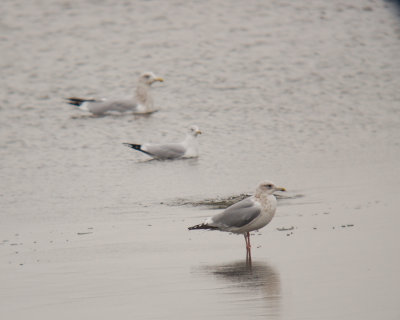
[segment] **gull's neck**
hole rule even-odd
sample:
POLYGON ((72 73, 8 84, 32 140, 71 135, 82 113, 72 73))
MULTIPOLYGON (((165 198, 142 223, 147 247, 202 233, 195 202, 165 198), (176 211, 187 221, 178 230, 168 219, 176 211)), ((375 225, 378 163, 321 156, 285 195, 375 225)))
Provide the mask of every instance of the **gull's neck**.
POLYGON ((277 204, 277 200, 273 194, 269 194, 266 192, 256 192, 255 198, 258 200, 261 206, 262 210, 263 213, 268 215, 270 220, 275 214, 277 204))
POLYGON ((256 198, 262 203, 266 203, 276 198, 275 197, 273 194, 268 194, 267 192, 263 192, 259 190, 256 190, 255 197, 256 198))
POLYGON ((197 137, 191 134, 189 132, 186 136, 185 140, 182 143, 187 146, 188 145, 194 142, 195 142, 196 138, 197 137))
POLYGON ((148 84, 142 83, 139 82, 137 86, 135 94, 136 98, 138 104, 141 105, 145 106, 147 110, 152 110, 153 108, 153 99, 150 92, 150 87, 148 84))
POLYGON ((185 157, 197 157, 198 155, 198 144, 195 136, 191 134, 187 134, 186 138, 185 139, 182 143, 185 149, 186 147, 185 157))

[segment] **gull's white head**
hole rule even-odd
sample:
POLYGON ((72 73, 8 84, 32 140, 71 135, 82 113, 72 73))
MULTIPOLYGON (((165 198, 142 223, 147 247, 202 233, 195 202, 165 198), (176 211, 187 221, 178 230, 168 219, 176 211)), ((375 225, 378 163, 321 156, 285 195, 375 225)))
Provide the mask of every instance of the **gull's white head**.
POLYGON ((202 134, 202 132, 199 128, 199 127, 195 125, 191 125, 193 126, 190 126, 189 130, 189 134, 195 137, 200 134, 202 134))
POLYGON ((256 192, 256 194, 264 194, 264 193, 268 194, 272 194, 276 191, 286 191, 286 189, 285 188, 276 186, 273 182, 269 181, 262 181, 258 186, 256 192))
POLYGON ((158 77, 152 72, 144 72, 139 76, 139 80, 138 81, 145 84, 150 85, 155 82, 157 81, 162 82, 164 81, 164 79, 160 77, 158 77))

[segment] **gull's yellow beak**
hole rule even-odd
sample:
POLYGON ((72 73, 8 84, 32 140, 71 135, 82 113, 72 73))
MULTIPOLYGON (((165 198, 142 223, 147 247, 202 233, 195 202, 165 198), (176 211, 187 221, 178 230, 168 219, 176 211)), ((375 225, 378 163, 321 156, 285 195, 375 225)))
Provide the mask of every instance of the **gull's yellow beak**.
POLYGON ((164 82, 164 79, 160 77, 158 77, 153 80, 155 81, 164 82))
POLYGON ((196 133, 197 134, 202 134, 202 131, 201 130, 197 130, 196 133))
POLYGON ((287 190, 283 187, 277 187, 276 190, 279 191, 285 191, 287 190))

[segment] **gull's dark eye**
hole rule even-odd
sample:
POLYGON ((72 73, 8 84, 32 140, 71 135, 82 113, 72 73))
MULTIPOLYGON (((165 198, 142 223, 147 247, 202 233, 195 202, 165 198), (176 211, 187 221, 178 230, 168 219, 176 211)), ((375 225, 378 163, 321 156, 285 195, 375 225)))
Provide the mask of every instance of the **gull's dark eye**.
POLYGON ((144 77, 145 79, 149 79, 150 77, 150 75, 144 75, 144 77))
POLYGON ((266 184, 265 186, 268 188, 272 188, 273 187, 272 184, 266 184))

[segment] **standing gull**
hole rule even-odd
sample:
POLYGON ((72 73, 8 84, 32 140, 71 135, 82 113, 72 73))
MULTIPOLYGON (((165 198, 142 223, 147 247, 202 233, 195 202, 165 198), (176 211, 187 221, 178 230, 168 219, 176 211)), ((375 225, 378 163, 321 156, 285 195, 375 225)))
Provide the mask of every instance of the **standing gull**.
POLYGON ((198 146, 196 138, 198 134, 202 133, 197 126, 191 126, 185 140, 179 143, 156 144, 148 143, 141 144, 122 143, 129 147, 142 152, 154 158, 159 159, 168 159, 189 158, 198 157, 198 146))
POLYGON ((155 76, 153 72, 145 72, 139 76, 134 98, 129 99, 113 100, 86 98, 88 99, 73 97, 67 99, 69 104, 75 105, 81 107, 82 110, 88 111, 95 115, 102 115, 107 112, 112 111, 121 112, 125 112, 129 111, 140 114, 148 114, 154 112, 153 99, 150 91, 150 87, 155 81, 163 82, 164 80, 160 77, 155 76))
POLYGON ((255 195, 242 200, 232 205, 220 213, 208 218, 203 223, 187 228, 190 230, 205 229, 225 231, 244 235, 246 246, 247 258, 251 260, 250 231, 261 229, 271 221, 275 213, 277 204, 276 197, 272 194, 276 191, 286 191, 285 188, 275 186, 275 184, 269 181, 265 181, 260 183, 256 190, 255 195))

